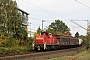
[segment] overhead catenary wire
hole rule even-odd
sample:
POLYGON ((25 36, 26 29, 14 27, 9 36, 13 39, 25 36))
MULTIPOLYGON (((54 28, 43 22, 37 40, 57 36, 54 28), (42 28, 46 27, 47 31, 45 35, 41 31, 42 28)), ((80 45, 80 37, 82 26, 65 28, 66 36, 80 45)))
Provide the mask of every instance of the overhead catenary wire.
MULTIPOLYGON (((31 17, 27 17, 29 18, 40 21, 44 20, 47 21, 47 19, 39 19, 31 17)), ((55 21, 53 19, 51 20, 48 19, 48 21, 55 21)))
POLYGON ((35 18, 31 17, 27 17, 35 20, 41 21, 42 20, 35 18))
POLYGON ((90 7, 82 3, 77 0, 75 0, 75 1, 84 6, 88 8, 90 8, 90 7))
POLYGON ((77 23, 73 20, 70 20, 71 22, 75 24, 84 29, 86 30, 88 30, 77 23))
MULTIPOLYGON (((39 9, 41 9, 47 12, 49 12, 47 10, 40 7, 34 5, 30 3, 25 0, 20 0, 26 2, 28 5, 29 7, 30 5, 35 7, 39 9)), ((90 8, 90 7, 82 3, 77 0, 74 0, 77 2, 89 8, 90 8)), ((41 22, 41 20, 36 18, 30 17, 31 19, 40 20, 41 22)))
MULTIPOLYGON (((40 9, 50 14, 53 14, 47 10, 40 7, 34 5, 24 0, 22 0, 23 2, 28 4, 28 6, 32 6, 38 8, 36 9, 40 9)), ((47 19, 38 19, 33 17, 29 17, 29 18, 40 21, 45 20, 47 20, 47 19)), ((48 21, 54 21, 53 19, 51 20, 52 19, 49 20, 49 18, 48 21)))
MULTIPOLYGON (((51 14, 53 13, 45 9, 34 5, 24 0, 20 0, 26 2, 27 4, 37 8, 38 9, 40 9, 50 14, 51 14)), ((57 15, 57 14, 56 13, 56 15, 57 15)))

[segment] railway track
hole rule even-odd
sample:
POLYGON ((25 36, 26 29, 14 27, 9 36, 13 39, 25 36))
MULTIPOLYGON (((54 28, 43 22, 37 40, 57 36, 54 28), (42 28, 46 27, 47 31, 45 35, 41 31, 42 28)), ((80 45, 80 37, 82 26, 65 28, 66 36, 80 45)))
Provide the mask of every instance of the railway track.
POLYGON ((0 57, 0 60, 43 60, 57 57, 65 56, 74 55, 78 53, 83 49, 86 47, 84 46, 80 47, 67 49, 57 50, 53 51, 39 52, 33 52, 25 54, 19 55, 8 56, 0 57))

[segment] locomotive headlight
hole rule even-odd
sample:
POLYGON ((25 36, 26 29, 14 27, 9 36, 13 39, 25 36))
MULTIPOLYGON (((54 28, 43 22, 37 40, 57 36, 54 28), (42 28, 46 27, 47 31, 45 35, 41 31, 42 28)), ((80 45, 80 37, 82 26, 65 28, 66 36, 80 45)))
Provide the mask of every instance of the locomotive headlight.
POLYGON ((46 41, 44 44, 44 49, 46 49, 46 41))
POLYGON ((33 41, 32 46, 33 50, 35 45, 33 41))

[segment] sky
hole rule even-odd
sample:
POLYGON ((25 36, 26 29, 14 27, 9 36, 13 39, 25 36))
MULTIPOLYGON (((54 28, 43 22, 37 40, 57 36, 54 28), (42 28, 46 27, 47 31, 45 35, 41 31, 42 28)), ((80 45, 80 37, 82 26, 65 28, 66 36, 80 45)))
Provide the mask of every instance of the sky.
POLYGON ((29 21, 31 24, 31 29, 36 30, 38 30, 36 29, 40 26, 41 29, 42 27, 42 20, 45 20, 45 22, 43 22, 43 28, 45 28, 51 24, 53 22, 55 22, 55 20, 59 20, 58 19, 63 21, 70 29, 72 31, 70 31, 72 35, 75 35, 76 32, 79 32, 80 35, 86 35, 86 30, 71 22, 70 20, 73 20, 74 21, 83 27, 87 29, 87 21, 85 20, 88 20, 89 22, 90 18, 90 0, 16 0, 17 4, 18 7, 25 11, 29 13, 29 21))

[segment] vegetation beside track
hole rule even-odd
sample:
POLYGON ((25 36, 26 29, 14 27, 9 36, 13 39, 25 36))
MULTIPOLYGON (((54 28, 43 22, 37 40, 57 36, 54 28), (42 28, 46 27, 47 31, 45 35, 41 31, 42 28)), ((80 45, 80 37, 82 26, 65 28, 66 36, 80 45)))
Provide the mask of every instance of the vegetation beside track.
POLYGON ((25 41, 24 43, 23 40, 21 41, 13 39, 11 41, 7 40, 2 43, 4 44, 0 44, 0 56, 4 55, 13 54, 26 53, 32 51, 32 44, 33 40, 34 39, 30 38, 26 41, 28 41, 26 45, 25 41))
POLYGON ((33 49, 30 49, 30 47, 24 46, 22 47, 9 47, 11 48, 0 47, 0 55, 11 54, 17 54, 22 53, 29 52, 33 49))
POLYGON ((81 52, 78 54, 74 56, 67 56, 55 58, 49 59, 50 60, 90 60, 90 47, 87 51, 86 49, 81 52))

